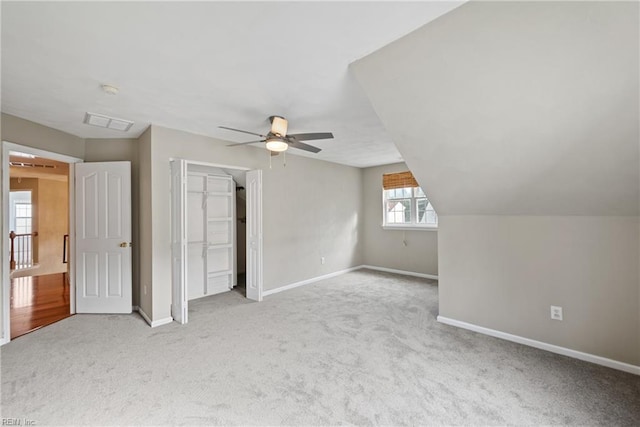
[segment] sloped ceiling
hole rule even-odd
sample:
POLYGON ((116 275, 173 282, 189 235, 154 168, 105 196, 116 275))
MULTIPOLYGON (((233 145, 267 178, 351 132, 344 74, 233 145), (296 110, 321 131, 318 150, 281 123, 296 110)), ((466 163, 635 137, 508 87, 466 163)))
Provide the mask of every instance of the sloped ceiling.
POLYGON ((352 68, 406 162, 430 197, 439 214, 622 215, 639 215, 639 12, 637 2, 470 2, 353 64, 352 68))

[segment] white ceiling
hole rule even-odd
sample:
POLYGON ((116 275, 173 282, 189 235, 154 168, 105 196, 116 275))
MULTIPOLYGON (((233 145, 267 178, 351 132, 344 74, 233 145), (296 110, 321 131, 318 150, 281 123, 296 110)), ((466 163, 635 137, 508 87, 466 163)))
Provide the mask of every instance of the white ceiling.
POLYGON ((217 129, 220 124, 265 134, 269 115, 283 115, 290 121, 289 133, 331 131, 335 140, 312 142, 323 150, 320 154, 294 153, 359 167, 398 162, 401 157, 360 87, 348 70, 349 64, 458 6, 461 2, 333 2, 323 3, 301 2, 195 2, 126 2, 2 2, 2 111, 85 138, 137 137, 150 123, 236 142, 251 140, 251 136, 217 129), (82 123, 87 111, 135 121, 133 128, 127 133, 93 127, 82 123), (115 96, 105 94, 99 87, 104 83, 118 86, 121 92, 115 96))

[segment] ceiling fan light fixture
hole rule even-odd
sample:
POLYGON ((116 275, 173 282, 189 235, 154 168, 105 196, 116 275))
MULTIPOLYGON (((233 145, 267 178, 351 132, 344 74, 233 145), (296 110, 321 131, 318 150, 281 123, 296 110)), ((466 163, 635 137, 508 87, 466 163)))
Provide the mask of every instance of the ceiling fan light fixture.
POLYGON ((271 138, 266 141, 266 148, 271 151, 278 152, 283 152, 287 150, 288 149, 288 145, 286 142, 279 138, 271 138))
POLYGON ((283 137, 286 136, 287 132, 288 122, 285 118, 278 116, 272 116, 272 122, 271 133, 276 134, 283 137))

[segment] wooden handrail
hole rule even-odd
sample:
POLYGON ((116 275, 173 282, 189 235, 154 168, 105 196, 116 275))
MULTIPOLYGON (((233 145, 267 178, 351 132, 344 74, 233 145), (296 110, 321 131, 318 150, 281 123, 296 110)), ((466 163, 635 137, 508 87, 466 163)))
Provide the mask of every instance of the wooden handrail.
MULTIPOLYGON (((16 238, 27 237, 27 236, 32 237, 38 237, 38 232, 27 233, 21 234, 17 234, 13 231, 10 231, 9 235, 10 239, 10 270, 15 270, 17 266, 17 263, 15 259, 15 246, 14 242, 16 238)), ((21 260, 22 262, 25 260, 21 260)))
POLYGON ((10 270, 15 270, 16 266, 16 264, 14 254, 14 240, 17 235, 14 231, 10 231, 9 236, 11 241, 10 246, 10 270))

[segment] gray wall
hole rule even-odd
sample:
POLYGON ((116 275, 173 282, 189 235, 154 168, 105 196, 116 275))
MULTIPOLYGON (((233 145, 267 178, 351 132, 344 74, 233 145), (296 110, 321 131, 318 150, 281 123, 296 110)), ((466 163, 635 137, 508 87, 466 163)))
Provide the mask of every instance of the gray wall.
MULTIPOLYGON (((84 158, 84 140, 75 136, 26 120, 6 114, 1 114, 0 133, 2 141, 5 141, 61 154, 79 158, 84 158)), ((2 300, 3 292, 0 292, 0 331, 2 327, 4 302, 2 300)), ((0 278, 4 268, 8 268, 8 260, 2 259, 2 252, 0 252, 0 278)), ((5 212, 3 211, 0 217, 0 221, 4 221, 5 212)), ((4 165, 0 165, 1 172, 4 165)))
MULTIPOLYGON (((404 162, 395 164, 368 168, 363 170, 364 217, 363 225, 364 251, 363 256, 365 265, 375 266, 433 275, 438 275, 438 254, 437 250, 438 234, 436 230, 414 231, 386 230, 382 228, 383 219, 382 196, 382 175, 386 173, 400 172, 410 170, 404 162), (405 240, 407 245, 402 244, 405 240)), ((423 188, 428 193, 428 188, 423 188)))
POLYGON ((35 123, 27 120, 3 113, 1 117, 2 140, 39 149, 83 159, 85 151, 85 142, 82 138, 35 123))
POLYGON ((153 239, 152 220, 153 216, 152 195, 153 188, 152 181, 152 151, 151 135, 153 130, 151 126, 140 136, 138 141, 139 183, 139 194, 140 198, 139 203, 139 262, 139 308, 151 319, 153 315, 153 306, 152 295, 153 289, 151 285, 153 278, 153 239))
POLYGON ((440 215, 638 215, 640 211, 640 154, 638 118, 640 114, 640 4, 636 2, 475 2, 471 1, 353 64, 352 68, 405 160, 419 182, 429 182, 430 197, 440 215))
POLYGON ((638 214, 640 210, 639 82, 640 18, 638 2, 469 2, 352 65, 352 69, 418 182, 428 182, 429 195, 439 214, 438 240, 440 309, 443 316, 640 366, 640 299, 638 214), (565 321, 550 320, 549 305, 563 305, 565 321))
POLYGON ((132 253, 132 302, 134 306, 139 306, 140 302, 139 287, 139 258, 140 249, 138 244, 140 240, 139 233, 139 204, 140 200, 139 193, 139 188, 138 139, 87 139, 85 146, 85 161, 90 162, 125 161, 131 161, 131 186, 132 208, 132 240, 133 244, 132 253))
POLYGON ((639 222, 637 217, 601 217, 471 216, 445 216, 440 218, 440 315, 454 319, 640 366, 639 304, 638 241, 639 222), (563 306, 564 321, 550 320, 550 305, 563 306))
MULTIPOLYGON (((170 221, 169 215, 170 197, 169 158, 181 158, 231 166, 263 169, 264 289, 268 290, 362 264, 362 173, 359 169, 288 154, 286 168, 282 163, 282 156, 273 158, 273 167, 269 170, 269 155, 264 149, 252 147, 226 147, 227 142, 207 137, 155 126, 151 126, 150 141, 141 142, 140 160, 141 170, 141 216, 151 222, 151 234, 146 229, 150 224, 143 223, 141 229, 141 285, 152 288, 152 314, 145 310, 155 320, 170 317, 171 285, 170 221), (327 260, 323 266, 319 260, 322 256, 327 260), (150 170, 146 160, 150 156, 150 170)), ((141 304, 146 307, 144 295, 141 304)))

